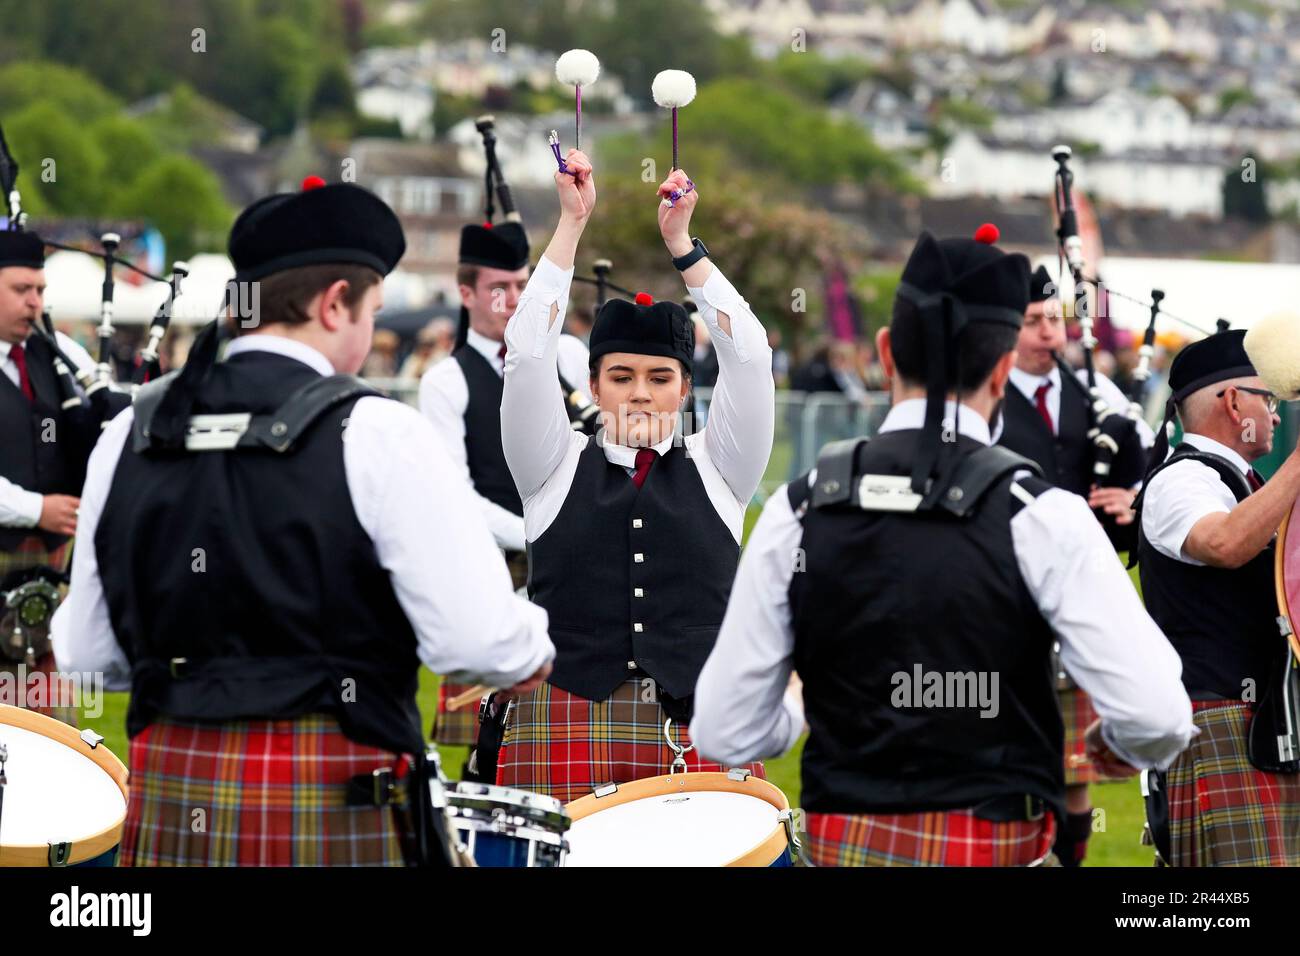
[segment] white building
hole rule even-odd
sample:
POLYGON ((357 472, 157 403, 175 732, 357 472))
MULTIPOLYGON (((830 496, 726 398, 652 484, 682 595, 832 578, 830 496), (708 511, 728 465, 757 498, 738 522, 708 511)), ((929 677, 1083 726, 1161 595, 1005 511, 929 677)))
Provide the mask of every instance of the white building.
MULTIPOLYGON (((1177 217, 1189 215, 1223 216, 1222 181, 1231 160, 1220 152, 1204 150, 1134 150, 1124 154, 1101 154, 1089 157, 1075 156, 1070 163, 1077 186, 1096 200, 1134 209, 1158 209, 1177 217)), ((1051 156, 1051 140, 1035 146, 1019 143, 1008 143, 964 131, 956 136, 932 175, 932 193, 939 196, 985 196, 1003 199, 1050 193, 1057 166, 1051 156)))

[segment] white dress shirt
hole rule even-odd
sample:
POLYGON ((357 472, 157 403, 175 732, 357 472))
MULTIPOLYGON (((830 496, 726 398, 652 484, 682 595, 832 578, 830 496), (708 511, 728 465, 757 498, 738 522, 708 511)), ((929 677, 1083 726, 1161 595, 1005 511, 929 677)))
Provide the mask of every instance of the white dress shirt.
MULTIPOLYGON (((1193 526, 1208 514, 1230 512, 1238 503, 1234 494, 1213 468, 1200 462, 1185 459, 1170 465, 1158 473, 1150 482, 1144 496, 1142 511, 1142 530, 1148 541, 1160 554, 1191 565, 1204 566, 1202 562, 1184 553, 1184 545, 1193 526)), ((1237 467, 1245 477, 1252 467, 1240 454, 1214 439, 1188 431, 1182 440, 1196 449, 1223 457, 1237 467)))
MULTIPOLYGON (((432 423, 445 444, 455 466, 472 486, 467 459, 464 415, 469 401, 468 387, 460 363, 447 358, 432 366, 421 378, 419 389, 419 408, 432 423)), ((526 548, 523 518, 474 492, 498 546, 505 550, 521 551, 526 548)), ((568 384, 578 389, 590 400, 588 350, 581 340, 569 335, 561 335, 558 351, 558 368, 568 384)), ((505 361, 499 355, 501 344, 470 328, 466 343, 481 354, 499 375, 503 375, 505 361)), ((558 379, 553 375, 553 384, 558 392, 558 379)))
MULTIPOLYGON (((1089 694, 1103 722, 1103 735, 1114 752, 1136 767, 1168 766, 1194 733, 1189 699, 1181 683, 1181 659, 1145 610, 1121 563, 1083 498, 1053 487, 1030 501, 1011 519, 1012 542, 1026 587, 1060 641, 1062 661, 1073 678, 1089 694)), ((730 766, 784 753, 796 743, 805 725, 802 709, 786 690, 792 667, 794 643, 788 594, 803 527, 791 510, 785 487, 770 497, 745 547, 719 636, 697 684, 691 735, 701 753, 730 766)), ((894 405, 879 431, 922 428, 926 402, 919 398, 894 405)), ((989 444, 988 423, 979 413, 963 405, 958 421, 960 433, 974 440, 989 444)))
MULTIPOLYGON (((509 572, 465 484, 427 421, 404 403, 368 396, 355 403, 342 442, 345 476, 358 521, 374 544, 379 563, 389 572, 394 591, 417 636, 419 657, 431 670, 467 682, 507 687, 531 675, 556 652, 547 634, 547 612, 514 595, 509 572)), ((70 592, 51 623, 56 659, 63 670, 103 672, 108 689, 129 689, 130 666, 111 626, 93 543, 99 518, 133 421, 133 409, 126 409, 109 423, 91 455, 79 520, 79 546, 74 549, 70 592)), ((325 376, 335 372, 324 355, 299 342, 265 334, 237 338, 227 349, 227 357, 250 351, 267 351, 297 359, 325 376)))
MULTIPOLYGON (((35 527, 39 521, 43 505, 43 494, 26 489, 0 476, 0 526, 11 527, 35 527)), ((67 357, 73 361, 78 369, 94 370, 94 360, 82 346, 61 332, 56 332, 56 340, 67 357)), ((0 371, 16 386, 21 386, 17 366, 11 355, 12 344, 0 339, 0 371)), ((8 436, 0 436, 1 447, 8 436)))
MULTIPOLYGON (((1036 405, 1035 394, 1040 385, 1047 383, 1050 387, 1044 397, 1053 422, 1053 433, 1059 435, 1061 392, 1063 383, 1059 366, 1054 365, 1046 375, 1034 375, 1013 366, 1009 380, 1027 399, 1031 405, 1036 405)), ((1123 412, 1131 403, 1115 383, 1099 372, 1096 376, 1097 389, 1109 408, 1123 412)), ((1141 444, 1144 449, 1150 449, 1154 443, 1154 431, 1144 419, 1138 418, 1136 425, 1141 444)), ((1087 370, 1080 369, 1075 372, 1077 379, 1087 389, 1087 370)), ((1001 433, 1002 422, 1000 416, 992 438, 996 442, 1001 433)))
MULTIPOLYGON (((526 540, 537 541, 559 513, 569 493, 587 437, 572 431, 555 383, 557 353, 573 270, 562 270, 543 255, 531 278, 506 329, 507 357, 502 413, 503 448, 523 502, 526 540), (551 306, 557 306, 556 319, 551 323, 551 306)), ((712 505, 740 543, 744 512, 761 479, 772 448, 775 412, 771 354, 765 330, 746 302, 715 266, 701 288, 687 288, 711 334, 720 369, 705 428, 683 439, 687 454, 697 467, 712 505), (719 311, 730 318, 731 335, 719 327, 719 311)), ((634 467, 636 449, 601 441, 607 460, 626 467, 634 467)), ((669 451, 679 432, 653 446, 658 455, 669 451)))

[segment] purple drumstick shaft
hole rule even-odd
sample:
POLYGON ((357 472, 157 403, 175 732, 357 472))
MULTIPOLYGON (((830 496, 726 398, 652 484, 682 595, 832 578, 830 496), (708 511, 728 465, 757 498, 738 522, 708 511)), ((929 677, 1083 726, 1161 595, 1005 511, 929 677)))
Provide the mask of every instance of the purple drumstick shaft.
POLYGON ((678 111, 677 107, 673 107, 671 112, 672 120, 672 170, 678 169, 678 111))

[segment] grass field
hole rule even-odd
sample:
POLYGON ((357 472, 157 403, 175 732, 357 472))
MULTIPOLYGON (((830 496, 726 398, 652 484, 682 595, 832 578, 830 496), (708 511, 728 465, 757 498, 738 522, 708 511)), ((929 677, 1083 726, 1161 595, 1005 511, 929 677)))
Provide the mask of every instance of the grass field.
MULTIPOLYGON (((1097 785, 1092 788, 1093 804, 1095 811, 1094 830, 1086 866, 1151 866, 1153 858, 1152 850, 1139 844, 1144 818, 1144 809, 1138 783, 1135 777, 1132 781, 1097 785)), ((105 744, 126 763, 128 756, 125 722, 128 694, 110 693, 105 695, 102 715, 92 720, 83 716, 82 726, 92 728, 105 737, 105 744)), ((786 794, 792 806, 799 806, 801 741, 794 751, 778 759, 765 762, 769 779, 786 794)), ((426 670, 421 669, 418 702, 424 728, 431 727, 436 710, 438 678, 426 670)), ((440 747, 443 765, 449 776, 458 777, 467 756, 466 747, 440 747)), ((747 537, 761 509, 752 505, 746 514, 744 533, 747 537)), ((1132 575, 1136 587, 1136 571, 1132 575)))

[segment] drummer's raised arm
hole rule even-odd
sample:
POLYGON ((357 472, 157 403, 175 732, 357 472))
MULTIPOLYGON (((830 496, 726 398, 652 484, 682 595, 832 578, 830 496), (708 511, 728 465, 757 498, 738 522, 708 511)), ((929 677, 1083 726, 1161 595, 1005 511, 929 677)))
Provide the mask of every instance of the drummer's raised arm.
POLYGON ((565 162, 574 175, 556 172, 556 185, 562 211, 554 234, 533 273, 505 330, 506 353, 501 414, 502 447, 520 496, 526 501, 536 493, 560 464, 573 436, 557 383, 558 351, 578 244, 596 200, 591 165, 583 153, 572 149, 565 162))

